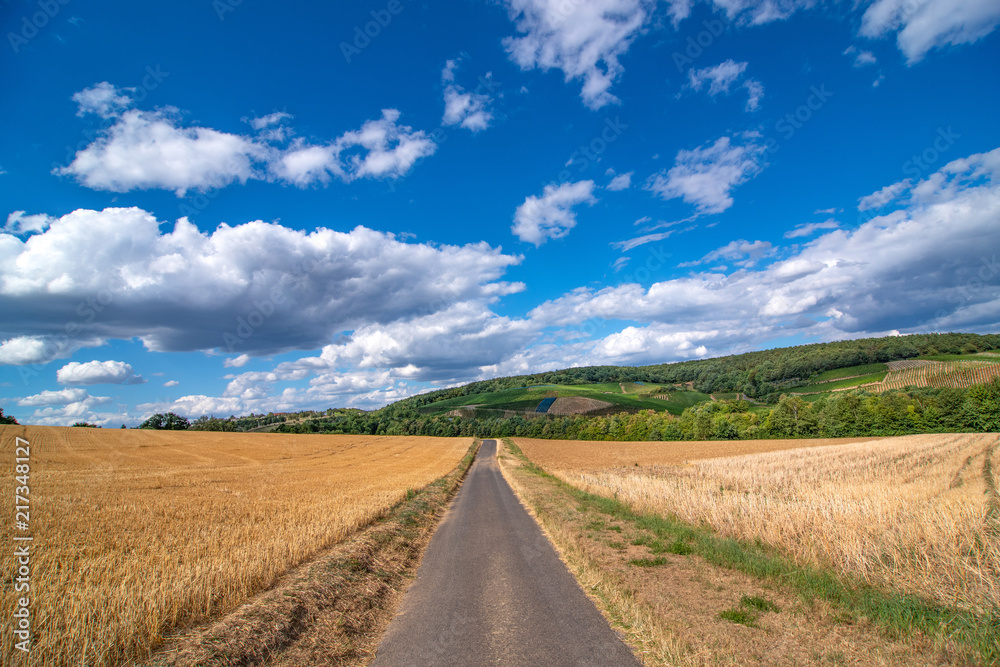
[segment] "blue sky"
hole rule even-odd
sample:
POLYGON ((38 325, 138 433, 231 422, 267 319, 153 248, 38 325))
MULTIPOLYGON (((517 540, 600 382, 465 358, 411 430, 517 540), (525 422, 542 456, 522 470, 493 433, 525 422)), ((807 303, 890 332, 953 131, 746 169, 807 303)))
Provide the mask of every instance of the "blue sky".
POLYGON ((373 408, 420 391, 486 378, 582 365, 660 363, 798 343, 927 331, 997 331, 1000 318, 1000 128, 997 122, 1000 6, 993 0, 885 0, 819 3, 801 0, 523 0, 423 4, 407 0, 352 3, 347 7, 226 0, 166 3, 1 2, 0 261, 0 406, 26 423, 134 425, 155 411, 193 417, 348 406, 373 408))

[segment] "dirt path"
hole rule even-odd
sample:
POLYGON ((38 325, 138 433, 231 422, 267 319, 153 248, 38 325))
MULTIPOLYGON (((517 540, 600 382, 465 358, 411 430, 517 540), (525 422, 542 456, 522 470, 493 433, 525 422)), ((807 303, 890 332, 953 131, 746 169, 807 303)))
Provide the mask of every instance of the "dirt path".
POLYGON ((501 474, 496 461, 496 441, 485 441, 463 486, 432 539, 414 582, 379 646, 374 667, 405 665, 467 666, 472 665, 638 665, 629 648, 618 638, 563 564, 532 518, 528 515, 501 474))

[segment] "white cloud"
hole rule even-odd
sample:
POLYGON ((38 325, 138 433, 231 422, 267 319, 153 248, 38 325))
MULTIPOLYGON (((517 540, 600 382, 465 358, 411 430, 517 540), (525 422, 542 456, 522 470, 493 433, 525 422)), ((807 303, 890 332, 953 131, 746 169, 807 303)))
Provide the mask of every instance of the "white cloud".
POLYGON ((170 189, 182 197, 190 188, 202 191, 226 186, 236 181, 243 183, 254 176, 253 160, 262 157, 262 149, 248 138, 203 127, 178 127, 179 117, 177 111, 167 110, 152 111, 128 110, 94 142, 77 153, 70 165, 52 170, 55 174, 75 177, 82 185, 93 189, 122 192, 138 189, 170 189))
POLYGON ((541 198, 530 194, 517 209, 514 217, 515 223, 510 230, 522 241, 533 243, 537 247, 551 239, 563 238, 576 224, 576 215, 572 208, 582 203, 592 204, 597 201, 593 194, 595 185, 592 180, 545 186, 541 198))
MULTIPOLYGON (((115 121, 88 146, 77 152, 69 165, 52 170, 54 174, 73 177, 88 188, 118 192, 147 189, 168 189, 183 197, 188 190, 204 191, 250 180, 277 180, 303 187, 317 183, 327 183, 333 175, 347 183, 360 178, 397 178, 406 174, 418 159, 433 154, 438 147, 426 133, 398 123, 400 111, 386 108, 379 119, 366 121, 358 130, 348 131, 329 143, 310 143, 300 138, 288 144, 292 131, 281 123, 293 116, 284 111, 248 120, 258 136, 245 136, 203 127, 183 127, 178 109, 124 110, 125 91, 100 84, 78 94, 81 108, 99 112, 115 121)), ((464 126, 480 130, 489 119, 484 109, 472 109, 462 120, 464 126)), ((480 99, 474 95, 470 103, 474 106, 480 99)))
POLYGON ((611 86, 621 75, 624 69, 619 59, 627 50, 651 14, 653 3, 642 0, 593 0, 589 2, 566 2, 562 0, 506 0, 510 16, 521 36, 505 38, 503 43, 511 59, 524 70, 539 68, 545 70, 554 68, 562 70, 566 81, 583 80, 581 96, 586 106, 595 109, 618 101, 610 91, 611 86))
POLYGON ((299 140, 279 155, 270 159, 269 168, 272 175, 281 180, 303 187, 318 182, 329 182, 331 174, 347 183, 362 178, 397 178, 406 174, 418 159, 433 154, 438 147, 426 133, 398 123, 400 112, 394 109, 383 109, 381 119, 366 121, 359 130, 346 132, 329 145, 311 145, 299 140))
POLYGON ((761 259, 774 253, 774 249, 771 243, 759 240, 752 242, 740 239, 732 241, 726 245, 707 254, 699 260, 680 264, 679 267, 688 267, 713 262, 719 260, 725 260, 732 261, 738 265, 745 268, 752 266, 761 259))
MULTIPOLYGON (((454 83, 455 79, 455 72, 459 64, 457 60, 448 60, 442 72, 442 81, 445 85, 444 92, 444 100, 445 108, 441 124, 448 126, 457 124, 475 133, 488 128, 493 118, 492 112, 489 108, 492 101, 488 94, 479 90, 468 92, 462 87, 454 83)), ((488 72, 485 78, 487 82, 492 78, 488 72)))
POLYGON ((56 391, 45 390, 38 394, 23 398, 18 401, 18 406, 35 406, 66 405, 79 402, 85 400, 89 395, 87 391, 83 389, 76 388, 56 391))
MULTIPOLYGON (((1000 212, 1000 153, 1000 149, 953 161, 913 187, 913 195, 906 208, 871 220, 852 230, 834 229, 795 249, 793 254, 758 269, 744 268, 727 275, 714 270, 656 283, 647 288, 632 283, 598 290, 580 289, 538 306, 528 316, 540 326, 571 326, 590 320, 644 322, 604 338, 585 359, 586 363, 602 363, 602 353, 609 362, 652 363, 678 357, 677 339, 720 355, 759 345, 794 330, 806 337, 828 340, 881 334, 888 331, 995 330, 1000 324, 1000 239, 994 230, 1000 212)), ((747 257, 753 260, 754 245, 761 257, 768 252, 767 243, 736 242, 711 253, 701 261, 747 257)))
POLYGON ((107 118, 115 117, 132 104, 132 100, 128 94, 132 89, 119 89, 105 81, 83 90, 74 94, 72 98, 78 105, 77 115, 82 116, 91 113, 107 118))
POLYGON ((911 65, 918 62, 932 49, 975 42, 993 31, 1000 22, 1000 5, 994 0, 926 0, 919 2, 908 0, 876 0, 866 10, 862 18, 860 33, 863 37, 880 38, 896 32, 897 45, 911 65))
MULTIPOLYGON (((731 89, 734 83, 743 76, 748 64, 746 61, 738 63, 730 59, 715 66, 698 69, 691 68, 688 73, 689 85, 694 91, 699 91, 708 83, 707 93, 712 97, 721 94, 731 95, 731 89)), ((758 80, 747 78, 740 87, 746 90, 748 94, 748 99, 744 109, 749 112, 757 110, 764 93, 764 87, 758 80)))
POLYGON ((51 217, 43 214, 27 215, 25 211, 13 211, 8 217, 3 230, 8 233, 17 235, 40 232, 45 230, 52 221, 51 217))
POLYGON ((872 52, 865 50, 861 50, 852 44, 842 53, 853 58, 853 65, 855 68, 859 68, 874 64, 878 61, 872 52))
MULTIPOLYGON (((85 347, 96 347, 104 344, 104 340, 99 338, 87 337, 76 339, 70 339, 66 334, 56 333, 48 336, 26 335, 14 336, 8 339, 0 341, 0 365, 16 365, 45 364, 57 359, 68 357, 78 350, 85 347)), ((0 324, 0 336, 8 328, 0 324)), ((12 308, 9 312, 17 312, 12 308)))
POLYGON ((223 366, 227 368, 239 368, 245 366, 251 359, 250 355, 246 354, 242 354, 235 357, 228 358, 223 361, 223 366))
POLYGON ((610 182, 606 187, 609 191, 618 191, 625 190, 631 187, 631 178, 634 172, 629 172, 615 176, 614 176, 610 182))
POLYGON ((135 373, 131 365, 124 362, 110 360, 101 362, 96 360, 84 363, 71 362, 58 370, 56 375, 58 383, 65 384, 85 385, 100 384, 141 384, 147 382, 141 376, 135 373))
POLYGON ((47 391, 18 400, 18 406, 39 407, 27 420, 34 424, 49 425, 67 425, 79 421, 102 425, 118 418, 122 415, 96 413, 94 409, 98 406, 111 403, 111 397, 89 395, 87 391, 82 389, 65 389, 58 391, 47 391))
POLYGON ((783 238, 797 238, 811 235, 818 230, 839 229, 839 223, 832 218, 822 222, 802 224, 798 225, 792 230, 786 231, 783 238))
POLYGON ((730 92, 730 87, 744 72, 748 64, 747 62, 737 63, 731 59, 712 67, 708 67, 701 69, 692 69, 688 72, 689 84, 694 90, 699 91, 705 83, 709 83, 708 94, 712 96, 730 92))
POLYGON ((692 150, 682 150, 677 153, 674 167, 653 176, 649 181, 648 188, 663 199, 682 198, 685 202, 695 205, 699 214, 721 213, 734 204, 730 191, 762 171, 765 149, 764 144, 758 143, 759 135, 749 133, 732 137, 722 136, 714 142, 692 150))
POLYGON ((393 236, 361 227, 345 233, 320 227, 309 233, 260 221, 235 226, 221 225, 212 233, 202 233, 184 217, 163 232, 156 217, 138 208, 114 208, 98 211, 81 209, 54 220, 46 231, 23 240, 0 232, 0 312, 17 312, 19 317, 0 320, 0 364, 44 363, 105 339, 141 339, 150 350, 167 351, 223 349, 232 354, 263 354, 294 349, 313 349, 332 340, 341 331, 404 320, 418 313, 435 313, 461 302, 488 303, 525 286, 500 280, 507 267, 521 260, 483 243, 456 246, 402 242, 393 236))
POLYGON ((647 234, 620 242, 614 242, 610 245, 617 248, 622 252, 627 252, 636 247, 652 242, 660 241, 665 239, 672 235, 677 230, 671 230, 664 232, 647 234))
POLYGON ((261 130, 280 123, 284 120, 289 120, 293 118, 291 114, 282 111, 278 111, 261 117, 254 117, 249 121, 252 128, 259 131, 261 130))
POLYGON ((763 86, 759 81, 752 79, 747 79, 743 85, 748 93, 748 98, 744 109, 748 112, 756 111, 759 108, 761 99, 763 98, 764 90, 763 86))
POLYGON ((383 109, 381 119, 368 121, 358 130, 347 132, 337 139, 335 145, 337 155, 357 147, 367 151, 363 156, 354 152, 341 161, 342 178, 349 180, 365 177, 398 177, 404 175, 419 158, 433 154, 438 146, 422 131, 414 131, 411 127, 397 124, 401 112, 394 109, 383 109))
POLYGON ((174 380, 170 380, 168 381, 163 383, 164 388, 165 387, 174 387, 179 385, 180 384, 178 381, 174 380))
POLYGON ((912 184, 910 180, 907 179, 903 181, 888 185, 869 195, 859 198, 858 210, 863 211, 875 209, 879 209, 898 199, 901 195, 909 190, 912 184))

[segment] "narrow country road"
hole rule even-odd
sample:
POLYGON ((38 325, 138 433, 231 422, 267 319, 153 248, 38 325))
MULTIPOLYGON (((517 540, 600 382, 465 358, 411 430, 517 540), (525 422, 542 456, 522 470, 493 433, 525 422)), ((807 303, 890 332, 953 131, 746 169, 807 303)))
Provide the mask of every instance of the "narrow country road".
POLYGON ((502 476, 496 461, 496 440, 484 441, 465 482, 431 540, 417 575, 379 646, 373 667, 506 665, 513 666, 636 666, 640 665, 584 593, 502 476))

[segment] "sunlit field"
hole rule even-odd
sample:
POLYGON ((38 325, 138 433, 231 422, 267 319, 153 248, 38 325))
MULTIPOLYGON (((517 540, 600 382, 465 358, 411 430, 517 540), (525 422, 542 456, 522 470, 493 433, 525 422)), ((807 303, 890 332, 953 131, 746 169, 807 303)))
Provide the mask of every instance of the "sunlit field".
MULTIPOLYGON (((31 621, 33 634, 30 662, 39 665, 121 665, 144 659, 165 635, 231 609, 274 582, 279 575, 375 519, 406 496, 407 490, 421 487, 453 470, 472 443, 471 439, 411 437, 285 435, 0 426, 0 443, 8 470, 3 474, 3 572, 13 573, 14 463, 15 435, 30 442, 31 621)), ((11 622, 2 623, 2 664, 15 664, 11 622)), ((6 577, 0 615, 9 620, 16 604, 9 573, 6 577)))
POLYGON ((554 443, 550 449, 542 440, 517 440, 528 457, 576 487, 597 494, 617 497, 637 510, 670 515, 693 524, 706 525, 729 537, 761 541, 779 548, 799 562, 822 565, 874 584, 913 593, 950 605, 976 610, 1000 608, 1000 516, 993 467, 998 441, 996 434, 916 435, 850 443, 767 451, 770 443, 808 444, 815 441, 757 441, 764 452, 729 456, 729 443, 663 443, 660 462, 655 459, 656 443, 592 443, 606 448, 572 446, 577 443, 554 443), (723 458, 705 458, 715 444, 723 458), (684 446, 692 447, 685 458, 684 446))

